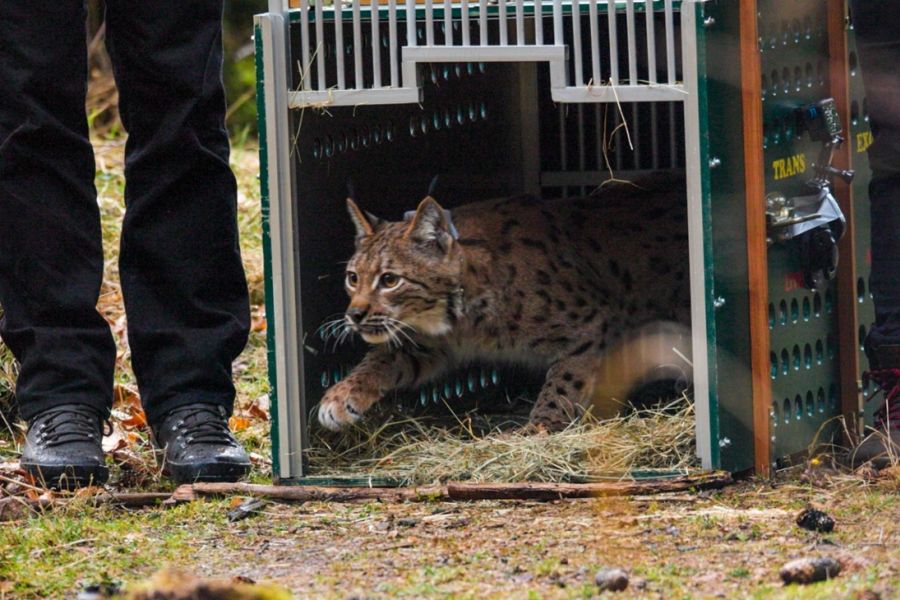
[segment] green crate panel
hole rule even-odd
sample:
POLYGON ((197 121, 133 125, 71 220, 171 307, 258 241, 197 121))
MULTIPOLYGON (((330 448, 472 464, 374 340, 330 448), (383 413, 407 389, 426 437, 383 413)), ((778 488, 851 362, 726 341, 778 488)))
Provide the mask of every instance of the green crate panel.
MULTIPOLYGON (((854 198, 854 212, 856 235, 856 254, 855 258, 857 274, 856 297, 858 304, 858 313, 860 349, 860 368, 864 373, 868 368, 868 360, 865 355, 862 341, 875 320, 874 309, 870 287, 871 258, 870 227, 870 206, 868 192, 868 184, 871 178, 867 149, 871 139, 871 133, 861 70, 859 66, 855 46, 855 37, 852 26, 849 31, 849 57, 850 115, 849 132, 847 143, 851 146, 852 166, 856 173, 852 186, 854 198)), ((865 407, 866 422, 872 424, 872 414, 877 407, 876 403, 868 402, 865 407)), ((864 398, 869 398, 874 390, 874 386, 869 382, 862 390, 864 398)))
MULTIPOLYGON (((831 282, 827 289, 813 292, 803 287, 797 243, 790 242, 769 247, 769 301, 771 383, 772 387, 771 430, 774 458, 782 458, 805 450, 825 423, 840 412, 838 363, 836 359, 837 317, 835 309, 835 283, 831 282)), ((825 3, 817 0, 780 1, 768 0, 760 3, 759 31, 761 58, 764 135, 763 142, 767 192, 779 191, 788 196, 807 193, 803 183, 813 176, 812 168, 821 146, 796 130, 794 108, 829 96, 828 49, 825 3)), ((837 427, 830 427, 826 435, 833 433, 837 427)))

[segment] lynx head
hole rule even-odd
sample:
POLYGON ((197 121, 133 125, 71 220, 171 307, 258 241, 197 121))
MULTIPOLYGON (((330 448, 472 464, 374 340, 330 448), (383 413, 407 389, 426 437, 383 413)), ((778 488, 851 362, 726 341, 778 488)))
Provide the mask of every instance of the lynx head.
POLYGON ((345 317, 350 327, 370 343, 401 342, 415 333, 430 336, 440 336, 450 331, 463 310, 461 279, 463 259, 461 250, 452 233, 452 227, 441 206, 430 195, 420 203, 414 215, 401 222, 387 222, 361 211, 352 199, 347 200, 348 209, 356 230, 356 251, 347 265, 345 284, 350 300, 345 317))

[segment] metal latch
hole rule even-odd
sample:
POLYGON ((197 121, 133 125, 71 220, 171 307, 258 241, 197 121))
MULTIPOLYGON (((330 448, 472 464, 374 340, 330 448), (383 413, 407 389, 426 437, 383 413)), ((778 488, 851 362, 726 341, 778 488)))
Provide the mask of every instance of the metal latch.
POLYGON ((795 109, 798 131, 806 130, 812 140, 823 143, 817 162, 813 165, 815 176, 804 184, 810 194, 788 197, 777 191, 769 193, 765 200, 768 244, 786 243, 796 239, 801 260, 805 285, 814 291, 835 276, 838 262, 837 243, 844 233, 846 220, 832 192, 831 177, 838 177, 848 183, 852 181, 855 172, 832 167, 834 152, 845 141, 841 135, 842 127, 834 100, 829 98, 795 109))

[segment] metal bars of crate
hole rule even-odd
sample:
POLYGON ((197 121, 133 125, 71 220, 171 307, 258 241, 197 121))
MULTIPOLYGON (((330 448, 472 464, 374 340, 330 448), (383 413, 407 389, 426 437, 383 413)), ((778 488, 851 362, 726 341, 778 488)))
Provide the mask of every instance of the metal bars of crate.
POLYGON ((447 62, 548 62, 553 101, 568 103, 682 101, 686 92, 677 77, 680 67, 676 53, 676 13, 680 12, 681 0, 375 0, 367 5, 355 0, 326 6, 319 0, 300 0, 298 9, 291 12, 291 20, 299 25, 301 55, 297 60, 294 88, 289 97, 291 109, 311 106, 415 103, 421 101, 420 64, 447 62))

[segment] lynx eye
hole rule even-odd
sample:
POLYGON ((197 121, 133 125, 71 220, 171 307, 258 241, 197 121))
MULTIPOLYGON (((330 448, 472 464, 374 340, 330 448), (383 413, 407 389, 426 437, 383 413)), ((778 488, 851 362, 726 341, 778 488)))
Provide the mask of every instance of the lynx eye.
POLYGON ((397 287, 402 281, 401 277, 393 273, 386 273, 381 274, 380 281, 380 286, 385 289, 392 289, 397 287))
POLYGON ((359 279, 358 274, 352 271, 348 271, 346 275, 346 282, 347 286, 351 288, 355 288, 359 283, 359 279))

